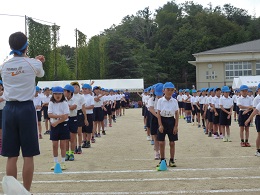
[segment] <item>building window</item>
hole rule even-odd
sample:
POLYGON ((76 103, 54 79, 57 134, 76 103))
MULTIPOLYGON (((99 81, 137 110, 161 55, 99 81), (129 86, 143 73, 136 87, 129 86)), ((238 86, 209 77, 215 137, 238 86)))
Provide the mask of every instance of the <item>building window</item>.
POLYGON ((257 61, 256 64, 256 75, 260 75, 260 61, 257 61))
POLYGON ((206 79, 208 79, 213 80, 217 78, 216 72, 214 71, 206 71, 206 79))
MULTIPOLYGON (((225 67, 226 79, 232 79, 236 77, 243 76, 251 76, 252 74, 252 64, 249 62, 229 62, 225 64, 225 67)), ((260 62, 259 64, 259 75, 260 73, 260 62)))

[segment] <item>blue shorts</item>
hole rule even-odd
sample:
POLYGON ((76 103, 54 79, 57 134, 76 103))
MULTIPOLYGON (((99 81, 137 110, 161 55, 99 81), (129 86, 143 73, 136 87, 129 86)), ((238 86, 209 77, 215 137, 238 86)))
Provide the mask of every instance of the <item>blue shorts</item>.
POLYGON ((3 137, 2 144, 2 156, 9 157, 15 157, 19 156, 20 150, 21 149, 23 157, 31 157, 40 154, 39 148, 37 124, 36 111, 34 106, 33 101, 23 101, 25 102, 11 101, 12 102, 7 101, 5 106, 3 110, 3 119, 2 139, 3 137))
POLYGON ((103 121, 104 120, 104 116, 103 109, 100 107, 95 107, 93 110, 93 121, 103 121))
POLYGON ((163 133, 161 133, 158 129, 157 134, 157 140, 160 141, 165 141, 165 136, 168 135, 168 138, 170 142, 173 142, 178 140, 178 134, 173 135, 173 131, 175 124, 175 118, 173 117, 161 117, 162 124, 164 128, 163 133))
POLYGON ((84 122, 84 115, 81 109, 77 111, 77 123, 78 127, 83 127, 85 125, 84 122))
POLYGON ((260 132, 260 115, 256 115, 255 119, 255 123, 257 132, 260 132))
POLYGON ((51 126, 50 136, 50 140, 54 141, 63 140, 69 140, 70 138, 70 133, 68 125, 68 122, 64 122, 62 123, 61 123, 55 127, 51 126))
POLYGON ((77 133, 78 128, 77 117, 77 116, 73 117, 69 117, 68 125, 70 133, 77 133))
POLYGON ((82 129, 82 132, 86 133, 91 134, 93 130, 93 114, 87 114, 87 118, 89 125, 88 126, 84 125, 82 129))
POLYGON ((41 121, 42 112, 40 111, 36 111, 37 113, 37 118, 38 122, 42 122, 41 121))

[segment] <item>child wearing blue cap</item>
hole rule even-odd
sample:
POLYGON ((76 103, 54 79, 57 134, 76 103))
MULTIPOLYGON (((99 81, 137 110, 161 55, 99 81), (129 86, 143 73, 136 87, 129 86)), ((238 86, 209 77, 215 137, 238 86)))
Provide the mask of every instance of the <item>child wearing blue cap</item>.
POLYGON ((184 117, 184 109, 183 94, 183 90, 181 89, 180 88, 179 93, 177 97, 177 99, 179 107, 179 118, 183 119, 184 117))
POLYGON ((193 97, 192 95, 191 99, 192 115, 192 125, 194 126, 197 121, 198 123, 198 128, 202 127, 200 125, 200 114, 199 112, 200 108, 198 103, 199 101, 199 96, 197 96, 197 92, 196 90, 192 90, 193 97), (196 119, 195 117, 196 115, 196 119))
POLYGON ((95 141, 93 129, 93 116, 94 102, 94 98, 92 95, 92 88, 89 84, 85 84, 82 86, 82 90, 85 101, 85 106, 87 118, 88 124, 88 126, 85 125, 83 128, 83 143, 82 148, 90 148, 91 146, 90 141, 93 143, 95 143, 95 141))
POLYGON ((66 140, 66 154, 65 161, 74 161, 74 150, 76 146, 76 144, 77 138, 76 140, 78 126, 77 123, 77 104, 75 99, 73 95, 74 91, 74 87, 73 86, 68 84, 64 88, 64 95, 69 107, 69 108, 68 127, 70 132, 70 139, 68 140, 66 140))
POLYGON ((231 120, 232 115, 233 101, 231 97, 229 96, 230 90, 228 86, 223 86, 222 88, 223 96, 220 98, 219 103, 221 109, 220 114, 220 126, 223 136, 223 142, 231 142, 230 134, 230 130, 231 120))
POLYGON ((154 91, 155 96, 149 100, 148 104, 151 115, 151 122, 150 127, 152 138, 152 139, 154 142, 154 147, 155 155, 154 159, 156 160, 160 160, 159 143, 157 139, 158 124, 157 113, 158 113, 157 106, 158 101, 163 95, 163 84, 161 83, 159 83, 155 86, 154 91))
POLYGON ((42 107, 44 119, 46 132, 43 134, 48 134, 50 133, 50 129, 49 126, 50 120, 48 116, 48 107, 50 100, 52 96, 50 93, 52 92, 50 91, 49 87, 45 87, 44 90, 44 95, 42 99, 42 107))
POLYGON ((204 104, 205 106, 206 102, 206 98, 207 100, 206 91, 208 89, 204 89, 204 87, 201 91, 201 96, 199 98, 199 103, 200 111, 202 122, 202 126, 204 130, 204 133, 206 133, 205 118, 205 114, 204 116, 205 110, 204 104))
MULTIPOLYGON (((165 155, 165 135, 168 135, 169 140, 170 144, 170 157, 169 166, 171 167, 175 167, 176 165, 174 161, 175 151, 175 143, 178 139, 178 124, 179 118, 178 109, 179 111, 178 103, 176 99, 172 98, 172 94, 174 93, 174 85, 170 82, 166 82, 163 87, 164 93, 164 97, 160 98, 158 101, 157 107, 158 111, 157 115, 159 128, 158 130, 157 139, 159 141, 161 162, 160 163, 164 160, 166 164, 165 155)), ((159 164, 158 167, 160 167, 159 164)))
POLYGON ((249 130, 250 122, 245 124, 245 122, 249 117, 252 112, 253 106, 253 102, 251 98, 247 96, 248 92, 248 86, 246 85, 241 85, 240 88, 241 97, 238 100, 237 105, 239 108, 239 125, 240 129, 241 147, 251 147, 250 143, 248 142, 249 136, 249 130), (244 137, 244 133, 245 131, 245 135, 244 137))
POLYGON ((221 89, 217 87, 212 90, 215 92, 215 96, 212 98, 211 103, 213 110, 214 114, 213 112, 213 130, 214 138, 216 139, 220 138, 218 139, 223 139, 223 137, 220 127, 219 122, 220 124, 220 111, 221 111, 219 102, 221 97, 221 89))
POLYGON ((192 111, 191 102, 191 97, 189 89, 186 89, 185 92, 184 100, 185 104, 185 112, 187 123, 191 123, 191 109, 192 111))
POLYGON ((40 89, 37 85, 36 88, 36 90, 35 95, 33 101, 36 111, 37 115, 37 122, 39 134, 39 139, 42 139, 43 138, 42 135, 41 117, 42 101, 42 100, 38 93, 39 93, 40 89))
POLYGON ((64 92, 63 88, 58 86, 59 87, 53 87, 53 95, 49 104, 48 109, 48 115, 50 119, 51 125, 50 140, 52 140, 53 149, 54 165, 50 170, 54 170, 56 163, 59 163, 58 158, 58 149, 60 145, 60 147, 62 160, 61 162, 61 166, 62 170, 66 169, 65 163, 66 153, 66 140, 70 139, 70 134, 68 126, 68 117, 70 112, 69 110, 69 106, 64 96, 64 92))

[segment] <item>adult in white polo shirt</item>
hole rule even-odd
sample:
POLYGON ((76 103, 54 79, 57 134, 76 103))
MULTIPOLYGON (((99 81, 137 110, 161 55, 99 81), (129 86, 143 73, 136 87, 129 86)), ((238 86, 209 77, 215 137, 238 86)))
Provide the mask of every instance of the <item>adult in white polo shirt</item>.
POLYGON ((16 32, 9 36, 9 45, 12 50, 10 54, 14 54, 14 57, 3 64, 1 72, 1 76, 3 81, 4 91, 3 97, 1 101, 6 100, 6 105, 3 110, 3 131, 2 156, 8 157, 6 169, 6 175, 17 178, 17 162, 20 150, 21 149, 24 161, 22 174, 24 187, 29 191, 31 186, 34 168, 34 163, 33 156, 40 154, 39 147, 37 126, 36 111, 33 102, 33 98, 35 94, 35 77, 44 77, 44 71, 42 67, 42 64, 45 60, 44 56, 37 56, 36 59, 30 59, 26 54, 28 47, 27 37, 22 32, 16 32))
POLYGON ((72 82, 71 85, 74 86, 74 95, 75 101, 77 105, 77 114, 78 130, 78 134, 77 147, 76 145, 74 154, 81 154, 82 152, 81 146, 82 140, 82 127, 87 124, 87 119, 86 112, 84 104, 85 101, 83 96, 79 93, 80 91, 80 86, 78 82, 72 82))

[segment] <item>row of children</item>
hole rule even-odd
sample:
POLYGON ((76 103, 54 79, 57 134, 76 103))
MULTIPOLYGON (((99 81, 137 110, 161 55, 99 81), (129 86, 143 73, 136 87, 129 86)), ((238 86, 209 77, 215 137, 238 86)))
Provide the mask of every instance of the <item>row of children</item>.
POLYGON ((36 86, 36 93, 33 101, 37 112, 39 132, 39 138, 41 138, 41 125, 42 109, 44 113, 45 124, 50 122, 50 140, 52 140, 54 161, 54 166, 50 168, 53 170, 57 162, 58 164, 58 146, 60 146, 62 160, 61 163, 61 169, 66 170, 65 161, 74 161, 74 154, 82 154, 82 148, 90 148, 91 146, 90 142, 95 143, 95 137, 101 137, 101 130, 103 135, 106 135, 106 129, 109 121, 109 127, 112 127, 112 118, 115 123, 116 121, 116 117, 125 112, 124 108, 126 100, 125 101, 124 96, 117 91, 104 89, 98 86, 93 87, 89 84, 82 84, 82 91, 80 90, 80 86, 78 82, 73 82, 63 87, 54 87, 50 90, 49 88, 45 88, 44 93, 40 93, 40 88, 36 86))
MULTIPOLYGON (((260 118, 258 114, 260 114, 260 83, 258 86, 257 91, 258 95, 256 97, 252 97, 253 92, 245 85, 241 85, 240 89, 235 91, 237 92, 231 98, 230 95, 231 90, 228 86, 209 88, 203 88, 199 91, 186 89, 179 91, 176 103, 173 97, 167 101, 165 101, 166 91, 166 86, 162 87, 163 85, 159 83, 144 90, 144 94, 139 94, 142 98, 143 105, 142 114, 144 117, 144 127, 147 133, 147 140, 151 141, 151 144, 154 145, 155 155, 155 159, 165 160, 164 149, 164 138, 161 140, 160 133, 160 125, 157 123, 162 124, 160 116, 169 117, 173 117, 176 107, 171 107, 169 102, 172 102, 172 105, 177 103, 178 109, 178 118, 184 118, 189 123, 195 124, 198 123, 198 128, 201 127, 200 121, 202 121, 202 125, 205 134, 216 139, 221 139, 225 142, 231 142, 230 132, 231 120, 234 111, 234 116, 238 115, 238 122, 240 130, 241 147, 250 147, 249 138, 249 126, 256 114, 255 123, 258 134, 256 142, 256 156, 260 156, 260 118), (163 108, 158 105, 158 99, 161 99, 165 106, 163 108)), ((171 136, 168 135, 170 140, 171 152, 175 151, 172 141, 171 136)), ((171 163, 175 153, 171 154, 169 166, 176 166, 175 163, 171 163)), ((166 130, 163 134, 167 134, 166 130)), ((175 117, 176 120, 177 115, 175 117)))

